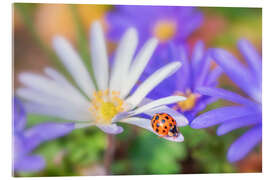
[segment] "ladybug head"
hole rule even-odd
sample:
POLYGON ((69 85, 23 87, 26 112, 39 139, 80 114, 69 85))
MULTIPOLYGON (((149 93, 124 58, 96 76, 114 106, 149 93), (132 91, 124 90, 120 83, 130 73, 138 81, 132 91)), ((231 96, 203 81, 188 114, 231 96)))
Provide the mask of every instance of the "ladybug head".
POLYGON ((168 133, 168 136, 173 137, 177 137, 178 135, 178 131, 176 127, 177 126, 172 126, 174 127, 171 127, 168 133))

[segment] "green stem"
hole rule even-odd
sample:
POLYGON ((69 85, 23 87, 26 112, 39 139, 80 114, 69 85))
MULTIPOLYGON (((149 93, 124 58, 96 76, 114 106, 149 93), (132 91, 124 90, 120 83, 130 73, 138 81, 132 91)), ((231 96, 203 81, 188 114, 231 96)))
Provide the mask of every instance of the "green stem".
POLYGON ((104 155, 104 166, 106 173, 106 175, 110 175, 111 173, 111 165, 113 161, 116 145, 116 142, 115 135, 108 134, 107 137, 107 148, 104 155))

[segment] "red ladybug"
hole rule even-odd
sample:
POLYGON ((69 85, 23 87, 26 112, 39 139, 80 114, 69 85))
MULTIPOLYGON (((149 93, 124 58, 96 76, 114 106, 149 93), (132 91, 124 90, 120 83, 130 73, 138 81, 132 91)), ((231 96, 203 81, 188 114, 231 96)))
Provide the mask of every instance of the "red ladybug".
POLYGON ((166 113, 157 113, 152 117, 151 124, 154 131, 162 137, 166 136, 173 137, 177 137, 178 135, 178 131, 176 121, 173 117, 166 113))

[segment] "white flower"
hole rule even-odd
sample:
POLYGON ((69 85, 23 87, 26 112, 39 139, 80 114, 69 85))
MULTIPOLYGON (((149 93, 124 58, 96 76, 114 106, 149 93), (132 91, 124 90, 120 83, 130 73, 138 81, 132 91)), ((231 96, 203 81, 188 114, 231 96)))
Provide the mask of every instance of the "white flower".
MULTIPOLYGON (((129 123, 146 129, 155 133, 152 129, 150 119, 138 117, 141 113, 152 115, 159 112, 167 113, 174 117, 178 126, 184 126, 188 124, 187 118, 172 109, 168 108, 166 105, 185 100, 185 97, 179 96, 171 96, 152 101, 153 100, 146 99, 146 95, 162 81, 176 71, 182 65, 178 62, 173 62, 159 69, 138 86, 132 95, 131 92, 147 64, 157 44, 157 39, 149 39, 133 59, 138 41, 137 31, 132 28, 128 29, 121 40, 115 55, 114 63, 111 69, 109 65, 104 36, 100 24, 96 22, 92 24, 90 35, 90 49, 95 79, 97 83, 97 90, 95 87, 89 74, 80 57, 68 41, 61 37, 55 37, 53 41, 53 46, 57 54, 73 79, 76 85, 72 85, 65 77, 55 70, 51 68, 46 68, 45 73, 48 77, 30 73, 21 73, 18 78, 26 87, 17 89, 17 95, 27 100, 25 104, 26 108, 30 113, 50 115, 75 122, 75 127, 78 128, 86 127, 95 125, 105 132, 113 134, 121 133, 123 128, 115 124, 118 122, 129 123)), ((165 137, 167 139, 180 142, 184 140, 181 133, 177 138, 165 137)))

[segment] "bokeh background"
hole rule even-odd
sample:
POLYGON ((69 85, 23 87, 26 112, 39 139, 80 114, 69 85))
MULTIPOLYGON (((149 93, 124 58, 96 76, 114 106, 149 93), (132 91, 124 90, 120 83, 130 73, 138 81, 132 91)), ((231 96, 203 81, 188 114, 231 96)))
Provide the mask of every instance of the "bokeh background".
MULTIPOLYGON (((182 143, 170 142, 158 137, 150 132, 133 126, 124 125, 124 132, 116 136, 116 144, 114 158, 111 167, 111 173, 116 175, 129 174, 169 174, 192 173, 221 173, 244 172, 262 172, 262 152, 261 144, 244 159, 234 164, 229 163, 225 157, 229 146, 245 129, 237 130, 223 136, 217 136, 214 128, 196 130, 187 126, 180 129, 186 140, 182 143)), ((57 4, 21 4, 14 4, 13 18, 13 37, 14 89, 20 86, 16 76, 21 72, 28 71, 42 73, 43 67, 53 66, 61 70, 62 66, 56 60, 55 54, 51 51, 51 40, 54 35, 62 35, 69 39, 79 50, 84 51, 82 45, 88 41, 87 34, 92 20, 100 20, 107 32, 108 27, 104 17, 114 7, 109 5, 79 5, 57 4)), ((46 158, 47 166, 43 171, 35 173, 16 173, 15 176, 61 176, 84 175, 104 175, 104 153, 107 146, 107 140, 106 135, 95 127, 91 127, 87 129, 79 129, 66 136, 43 144, 34 152, 42 155, 46 158)), ((252 42, 261 53, 262 29, 262 10, 258 8, 198 7, 204 14, 204 21, 201 27, 194 32, 188 39, 188 44, 192 47, 197 40, 203 40, 207 47, 224 47, 241 59, 236 47, 237 39, 244 37, 252 42)), ((223 74, 219 81, 221 87, 240 93, 243 93, 223 74)), ((28 128, 41 122, 48 121, 49 117, 33 115, 28 115, 28 128)), ((206 110, 218 107, 229 103, 221 100, 208 106, 206 110)), ((108 42, 109 52, 115 48, 115 44, 108 42)))

